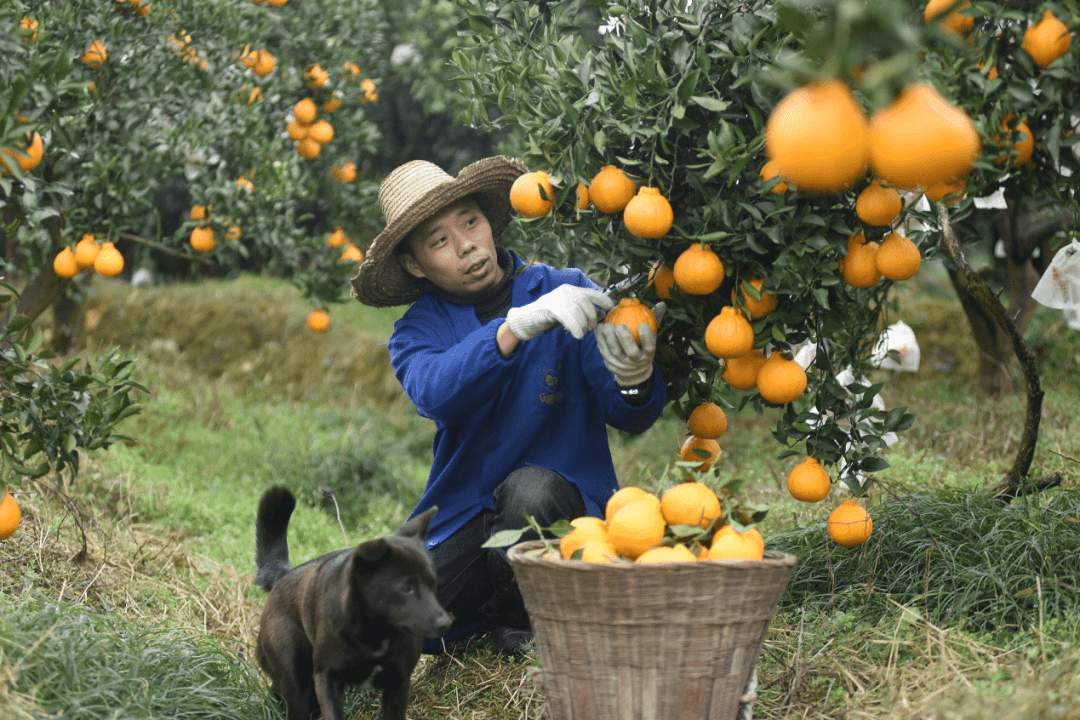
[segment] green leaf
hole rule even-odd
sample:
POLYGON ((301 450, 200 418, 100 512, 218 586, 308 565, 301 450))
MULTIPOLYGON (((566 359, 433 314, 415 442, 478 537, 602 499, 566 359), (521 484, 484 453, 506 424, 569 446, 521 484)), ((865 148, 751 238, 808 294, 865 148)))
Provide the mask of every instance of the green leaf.
POLYGON ((480 547, 487 548, 508 547, 519 542, 522 536, 532 530, 528 527, 523 528, 503 530, 492 534, 480 547))
POLYGON ((721 112, 727 109, 730 103, 712 97, 704 96, 692 96, 690 99, 691 102, 713 112, 721 112))
POLYGON ((12 333, 17 333, 30 323, 30 318, 23 314, 16 314, 8 323, 7 330, 12 333))

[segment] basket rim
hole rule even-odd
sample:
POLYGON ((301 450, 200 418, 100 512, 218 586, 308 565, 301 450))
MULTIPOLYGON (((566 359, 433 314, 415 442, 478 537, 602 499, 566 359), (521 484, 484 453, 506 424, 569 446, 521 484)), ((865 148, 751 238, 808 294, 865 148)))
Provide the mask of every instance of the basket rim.
POLYGON ((798 562, 797 556, 781 551, 765 550, 762 560, 716 560, 705 562, 700 560, 680 561, 650 564, 639 564, 630 562, 608 563, 595 563, 576 560, 545 558, 533 552, 544 547, 545 540, 530 540, 515 544, 508 549, 508 557, 511 563, 542 567, 556 568, 586 572, 604 572, 619 571, 633 568, 635 572, 656 571, 697 568, 703 570, 714 570, 718 568, 793 568, 798 562))

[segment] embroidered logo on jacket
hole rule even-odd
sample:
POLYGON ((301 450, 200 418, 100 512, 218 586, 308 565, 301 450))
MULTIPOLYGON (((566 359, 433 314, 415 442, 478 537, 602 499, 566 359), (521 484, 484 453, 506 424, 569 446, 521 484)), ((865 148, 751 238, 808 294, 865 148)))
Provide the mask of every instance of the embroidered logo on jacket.
POLYGON ((543 383, 539 398, 543 403, 550 405, 555 405, 563 399, 564 394, 558 386, 559 382, 559 372, 561 369, 561 363, 552 368, 548 368, 543 371, 543 383))

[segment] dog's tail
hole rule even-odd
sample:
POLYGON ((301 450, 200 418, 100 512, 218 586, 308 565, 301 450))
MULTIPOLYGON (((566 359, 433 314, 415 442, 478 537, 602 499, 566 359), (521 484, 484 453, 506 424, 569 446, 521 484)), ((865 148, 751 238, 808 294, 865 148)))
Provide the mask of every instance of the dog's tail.
POLYGON ((276 486, 265 491, 258 505, 256 525, 256 561, 257 567, 256 584, 269 592, 274 584, 291 569, 287 539, 288 524, 296 503, 294 495, 286 487, 276 486))

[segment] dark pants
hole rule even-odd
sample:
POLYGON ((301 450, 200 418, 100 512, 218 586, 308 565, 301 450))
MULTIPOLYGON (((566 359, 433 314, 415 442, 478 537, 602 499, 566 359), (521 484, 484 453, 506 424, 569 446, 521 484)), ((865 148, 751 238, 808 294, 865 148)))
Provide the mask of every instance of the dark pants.
MULTIPOLYGON (((494 491, 494 510, 484 510, 431 551, 438 579, 437 596, 444 608, 453 615, 454 623, 446 639, 456 639, 498 625, 528 630, 529 620, 507 556, 507 548, 481 548, 482 544, 495 532, 528 526, 524 514, 528 513, 542 529, 561 519, 569 520, 585 514, 585 506, 578 489, 559 474, 544 468, 528 466, 513 471, 494 491)), ((536 534, 531 531, 522 536, 522 540, 536 539, 536 534)))

